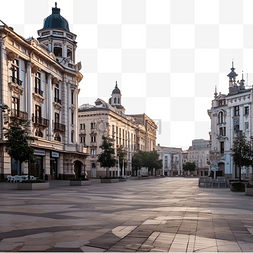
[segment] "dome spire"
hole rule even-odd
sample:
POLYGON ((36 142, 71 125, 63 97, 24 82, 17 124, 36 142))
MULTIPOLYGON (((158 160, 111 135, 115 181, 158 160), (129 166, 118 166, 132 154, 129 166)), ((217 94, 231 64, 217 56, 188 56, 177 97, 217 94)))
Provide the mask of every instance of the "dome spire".
POLYGON ((57 8, 57 2, 55 2, 55 8, 57 8))

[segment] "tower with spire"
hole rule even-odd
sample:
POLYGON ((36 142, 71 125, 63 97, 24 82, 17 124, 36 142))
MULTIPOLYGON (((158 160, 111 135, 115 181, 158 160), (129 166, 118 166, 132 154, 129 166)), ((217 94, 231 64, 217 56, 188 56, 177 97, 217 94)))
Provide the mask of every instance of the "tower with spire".
POLYGON ((233 92, 236 88, 237 90, 236 77, 237 76, 239 75, 235 72, 234 64, 234 61, 232 61, 232 65, 231 72, 227 75, 229 78, 229 93, 233 92))
POLYGON ((37 38, 41 45, 47 48, 47 50, 55 55, 57 62, 65 67, 70 68, 74 68, 75 59, 76 43, 77 45, 76 39, 76 35, 69 30, 69 26, 68 22, 65 18, 60 15, 60 8, 57 7, 57 2, 55 2, 55 6, 52 10, 52 14, 44 19, 44 24, 42 29, 38 30, 39 37, 37 38))
POLYGON ((125 109, 121 104, 121 95, 122 97, 120 89, 118 87, 117 82, 116 80, 116 84, 114 90, 112 91, 111 98, 109 100, 109 104, 113 106, 123 113, 125 113, 125 109))

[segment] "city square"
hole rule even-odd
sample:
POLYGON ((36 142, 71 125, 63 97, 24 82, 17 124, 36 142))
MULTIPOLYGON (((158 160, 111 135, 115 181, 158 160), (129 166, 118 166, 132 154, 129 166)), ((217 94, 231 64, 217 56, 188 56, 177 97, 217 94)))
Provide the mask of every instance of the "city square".
POLYGON ((107 184, 97 183, 96 178, 90 186, 69 186, 69 181, 50 181, 50 189, 29 191, 15 190, 15 183, 1 183, 0 218, 1 227, 0 238, 0 251, 17 252, 32 252, 36 251, 51 252, 138 252, 253 252, 253 199, 249 196, 245 196, 243 192, 232 192, 227 188, 214 189, 198 188, 198 178, 165 177, 167 178, 152 178, 148 180, 128 180, 124 182, 107 184))

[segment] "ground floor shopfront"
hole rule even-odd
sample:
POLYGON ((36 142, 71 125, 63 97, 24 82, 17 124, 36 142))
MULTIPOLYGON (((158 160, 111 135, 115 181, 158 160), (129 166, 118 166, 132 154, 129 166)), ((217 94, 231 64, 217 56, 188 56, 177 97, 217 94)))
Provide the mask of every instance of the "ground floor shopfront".
POLYGON ((34 148, 34 154, 36 157, 36 163, 28 163, 30 162, 20 164, 20 162, 16 161, 12 158, 6 153, 4 145, 0 146, 0 170, 1 180, 6 179, 7 175, 25 175, 29 174, 35 176, 36 178, 48 180, 65 179, 75 178, 85 176, 85 161, 88 153, 76 152, 67 152, 56 150, 51 150, 44 148, 34 148))

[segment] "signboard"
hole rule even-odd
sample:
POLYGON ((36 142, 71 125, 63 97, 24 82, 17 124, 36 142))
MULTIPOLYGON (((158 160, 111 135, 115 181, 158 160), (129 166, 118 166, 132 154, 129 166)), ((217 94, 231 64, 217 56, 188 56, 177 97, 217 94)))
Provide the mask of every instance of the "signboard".
POLYGON ((51 157, 59 158, 59 153, 57 152, 51 151, 51 157))
POLYGON ((34 155, 43 156, 45 156, 45 150, 34 149, 34 155))

